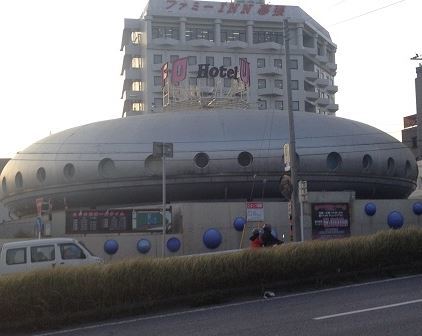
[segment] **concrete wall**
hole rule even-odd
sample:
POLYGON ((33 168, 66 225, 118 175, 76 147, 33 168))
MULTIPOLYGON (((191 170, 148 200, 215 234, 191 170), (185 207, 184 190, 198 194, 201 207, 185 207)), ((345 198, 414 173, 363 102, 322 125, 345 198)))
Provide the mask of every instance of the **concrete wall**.
MULTIPOLYGON (((246 202, 213 202, 181 203, 171 204, 174 218, 177 213, 179 229, 177 234, 166 234, 166 241, 174 236, 181 241, 181 247, 176 253, 165 249, 165 256, 196 254, 244 248, 249 246, 248 238, 252 229, 263 223, 246 223, 244 232, 235 230, 233 223, 236 217, 240 216, 246 218, 246 202), (208 249, 203 242, 203 235, 210 228, 218 229, 222 236, 222 243, 215 249, 208 249)), ((313 203, 348 203, 350 212, 350 230, 352 236, 369 235, 381 230, 389 229, 387 218, 389 213, 394 210, 399 212, 403 215, 404 221, 403 227, 414 225, 422 227, 422 218, 413 212, 413 204, 420 201, 414 199, 402 200, 355 200, 353 192, 326 192, 322 193, 309 193, 303 208, 304 218, 304 232, 305 240, 312 239, 312 224, 311 211, 313 203), (369 202, 374 203, 376 207, 376 213, 372 216, 368 216, 365 212, 365 205, 369 202)), ((53 223, 51 229, 53 237, 70 236, 82 241, 97 255, 104 257, 106 261, 118 260, 123 258, 138 257, 148 258, 163 255, 163 237, 161 232, 145 233, 121 233, 70 235, 65 235, 65 212, 54 212, 53 217, 53 223), (113 256, 107 255, 104 251, 104 242, 109 239, 115 239, 119 244, 119 251, 113 256), (137 251, 137 242, 142 238, 148 239, 151 244, 151 250, 146 254, 142 254, 137 251)), ((284 233, 286 243, 290 241, 290 224, 288 220, 287 202, 264 202, 265 218, 265 223, 270 223, 280 239, 284 233)), ((0 237, 2 241, 9 240, 15 240, 25 234, 34 236, 34 217, 0 224, 0 237)))

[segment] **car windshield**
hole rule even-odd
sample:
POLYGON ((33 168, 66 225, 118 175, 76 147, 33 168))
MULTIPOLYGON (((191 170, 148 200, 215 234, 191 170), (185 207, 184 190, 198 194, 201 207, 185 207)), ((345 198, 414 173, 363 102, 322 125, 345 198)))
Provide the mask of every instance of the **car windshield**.
POLYGON ((94 256, 94 254, 90 251, 89 247, 88 249, 87 247, 83 242, 79 241, 78 242, 79 244, 83 246, 88 253, 92 256, 94 256))

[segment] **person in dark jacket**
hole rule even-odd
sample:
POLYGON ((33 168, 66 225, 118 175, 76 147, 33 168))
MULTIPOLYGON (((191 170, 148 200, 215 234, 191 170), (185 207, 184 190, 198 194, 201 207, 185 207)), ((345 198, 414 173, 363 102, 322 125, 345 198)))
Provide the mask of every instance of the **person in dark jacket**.
POLYGON ((283 243, 284 242, 280 240, 273 235, 271 229, 272 229, 270 224, 264 224, 263 229, 263 233, 261 238, 263 242, 263 246, 267 246, 266 247, 270 246, 279 245, 283 243))

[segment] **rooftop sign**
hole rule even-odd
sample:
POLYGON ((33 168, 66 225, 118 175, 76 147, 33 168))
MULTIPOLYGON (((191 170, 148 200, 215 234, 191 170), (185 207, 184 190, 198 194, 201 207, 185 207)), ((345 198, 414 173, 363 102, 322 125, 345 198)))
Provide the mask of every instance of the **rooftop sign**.
MULTIPOLYGON (((213 16, 218 17, 224 14, 230 14, 241 17, 246 18, 249 16, 254 17, 254 16, 279 17, 283 16, 285 11, 285 6, 278 5, 251 3, 219 2, 203 1, 181 0, 163 0, 165 1, 150 0, 150 7, 154 12, 158 11, 180 15, 184 14, 188 16, 194 13, 204 14, 209 17, 213 16)), ((155 13, 147 13, 151 15, 155 13)))

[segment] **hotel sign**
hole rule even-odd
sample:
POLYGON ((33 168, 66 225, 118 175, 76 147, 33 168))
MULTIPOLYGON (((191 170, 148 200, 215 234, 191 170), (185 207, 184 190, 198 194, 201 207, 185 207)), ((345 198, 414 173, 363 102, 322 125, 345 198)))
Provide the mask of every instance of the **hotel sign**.
MULTIPOLYGON (((240 79, 246 86, 250 86, 250 63, 244 58, 240 58, 239 61, 240 65, 233 68, 228 68, 224 66, 215 67, 208 64, 198 64, 197 78, 214 78, 216 77, 234 79, 238 80, 240 74, 240 79)), ((188 64, 188 57, 176 59, 172 64, 171 75, 170 80, 172 84, 178 85, 181 82, 186 79, 188 64)), ((169 63, 165 62, 161 68, 161 72, 162 86, 164 87, 169 77, 169 63)))

